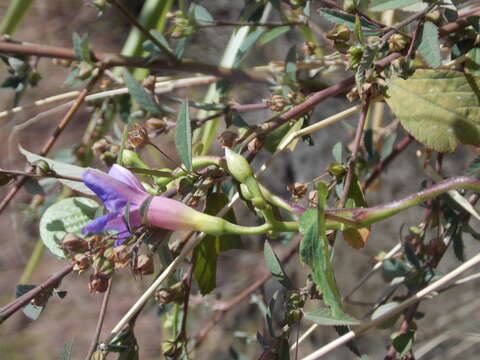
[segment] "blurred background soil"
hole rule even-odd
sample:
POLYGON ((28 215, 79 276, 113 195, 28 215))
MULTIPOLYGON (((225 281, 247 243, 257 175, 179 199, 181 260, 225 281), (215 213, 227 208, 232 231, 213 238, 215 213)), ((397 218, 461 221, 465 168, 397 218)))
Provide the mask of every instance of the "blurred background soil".
MULTIPOLYGON (((64 300, 52 300, 37 321, 33 322, 19 312, 0 327, 0 358, 9 360, 56 359, 64 344, 73 339, 73 359, 81 359, 86 355, 95 327, 102 297, 88 293, 88 275, 67 276, 60 288, 69 292, 64 300)), ((477 359, 480 348, 479 282, 473 282, 422 304, 419 311, 426 311, 426 316, 418 321, 417 348, 425 352, 421 359, 477 359)), ((92 48, 107 52, 119 52, 130 27, 111 9, 99 20, 93 8, 87 6, 85 1, 57 0, 53 1, 37 1, 14 38, 25 41, 72 48, 72 33, 89 33, 92 48)), ((38 236, 38 223, 27 214, 31 196, 23 189, 0 218, 0 304, 5 304, 12 299, 15 287, 38 236)), ((261 177, 261 181, 275 192, 287 197, 286 186, 296 181, 309 181, 320 174, 333 160, 330 148, 339 141, 348 146, 352 135, 341 122, 313 135, 315 145, 311 147, 301 143, 293 154, 286 154, 276 160, 273 167, 261 177)), ((263 272, 263 239, 244 239, 248 249, 227 252, 221 255, 218 271, 218 289, 204 300, 195 296, 189 322, 189 334, 195 334, 209 320, 210 312, 205 303, 232 298, 263 272)), ((373 227, 373 234, 364 250, 355 251, 341 241, 337 241, 335 261, 337 280, 344 294, 372 267, 374 256, 393 247, 400 239, 401 227, 416 226, 424 211, 418 207, 373 227)), ((266 327, 259 308, 247 300, 227 315, 208 337, 206 342, 193 357, 197 359, 228 359, 230 346, 250 359, 258 358, 261 350, 255 339, 256 330, 266 327)), ((43 118, 20 133, 13 141, 13 152, 8 143, 13 127, 39 113, 35 108, 15 117, 0 120, 0 167, 23 169, 25 162, 15 149, 17 143, 37 153, 62 115, 63 111, 43 118)), ((370 205, 382 203, 416 191, 426 177, 415 156, 418 145, 412 145, 385 173, 375 191, 370 191, 367 197, 370 205)), ((133 278, 129 271, 123 271, 116 278, 102 336, 106 334, 139 296, 151 280, 148 276, 142 280, 133 278)), ((135 329, 142 359, 161 359, 162 319, 156 316, 154 306, 149 306, 139 317, 135 329)), ((188 50, 188 56, 204 62, 217 63, 232 31, 228 28, 202 30, 188 50)), ((43 78, 37 87, 28 90, 20 104, 28 104, 35 100, 72 90, 62 84, 69 72, 43 58, 38 67, 43 78)), ((271 60, 283 60, 289 48, 298 38, 293 34, 254 50, 248 62, 252 65, 262 65, 271 60)), ((359 347, 373 359, 383 358, 389 343, 389 330, 376 330, 359 339, 359 347)), ((77 142, 85 128, 90 113, 82 109, 54 147, 52 154, 77 142)), ((218 19, 235 21, 244 2, 218 1, 198 1, 218 19)), ((474 155, 470 149, 464 147, 445 157, 445 176, 460 175, 474 155)), ((239 103, 259 102, 270 95, 267 87, 242 85, 232 94, 239 103)), ((320 328, 299 348, 299 359, 337 336, 332 329, 320 328)), ((372 303, 386 286, 380 275, 375 275, 352 299, 372 303)), ((41 282, 65 264, 46 252, 32 279, 32 283, 41 282)), ((340 98, 327 101, 317 107, 312 118, 312 123, 352 105, 340 98)), ((307 272, 295 257, 285 268, 299 287, 303 285, 307 272)), ((459 265, 450 250, 438 269, 445 272, 459 265)), ((11 108, 13 92, 1 89, 0 110, 11 108)), ((325 359, 352 359, 352 353, 340 348, 325 359)), ((478 241, 465 237, 466 255, 479 251, 478 241)), ((260 295, 267 299, 279 288, 271 279, 260 295)), ((267 118, 268 112, 255 112, 244 116, 247 121, 255 122, 267 118)), ((361 306, 351 306, 346 310, 360 319, 367 310, 361 306)), ((201 100, 205 87, 191 91, 191 98, 201 100)), ((142 1, 129 1, 128 5, 136 12, 141 8, 142 1)), ((268 153, 261 153, 254 163, 257 167, 267 159, 268 153)), ((0 18, 5 12, 8 0, 0 0, 0 18)), ((6 68, 0 64, 0 81, 7 76, 6 68)), ((278 254, 287 247, 275 241, 278 254)), ((172 144, 170 139, 158 139, 160 145, 172 144)), ((4 197, 9 187, 0 187, 0 196, 4 197)), ((302 332, 311 324, 303 320, 302 332)), ((355 116, 344 122, 355 124, 355 116)), ((339 72, 338 78, 347 76, 339 72)))

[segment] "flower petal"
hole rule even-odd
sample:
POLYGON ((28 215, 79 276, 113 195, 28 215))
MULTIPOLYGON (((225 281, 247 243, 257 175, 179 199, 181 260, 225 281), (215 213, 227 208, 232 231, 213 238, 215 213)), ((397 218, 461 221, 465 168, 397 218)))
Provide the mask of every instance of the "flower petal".
POLYGON ((186 230, 194 228, 193 223, 198 213, 197 211, 178 201, 166 197, 158 196, 154 196, 150 202, 147 212, 147 221, 149 225, 171 230, 186 230))
POLYGON ((82 233, 86 235, 87 234, 94 234, 99 233, 105 231, 105 228, 108 222, 113 219, 117 216, 115 213, 109 213, 107 214, 92 220, 88 223, 82 228, 82 233))
POLYGON ((133 187, 102 172, 88 168, 83 174, 83 180, 86 186, 90 188, 103 202, 106 208, 110 211, 117 212, 121 211, 129 200, 130 200, 132 206, 139 205, 148 197, 147 193, 139 189, 137 186, 133 187))
POLYGON ((143 192, 145 192, 145 190, 141 183, 133 173, 127 169, 117 164, 114 164, 109 171, 108 174, 115 179, 128 185, 131 187, 143 192))

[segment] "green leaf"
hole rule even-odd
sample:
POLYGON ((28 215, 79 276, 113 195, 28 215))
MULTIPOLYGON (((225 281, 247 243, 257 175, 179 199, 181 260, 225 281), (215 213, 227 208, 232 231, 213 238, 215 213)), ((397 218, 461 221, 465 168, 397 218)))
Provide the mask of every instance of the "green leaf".
POLYGON ((391 80, 389 85, 387 102, 406 130, 420 142, 432 149, 439 152, 453 152, 459 143, 480 146, 480 93, 479 88, 480 80, 462 72, 450 71, 417 70, 412 77, 406 80, 396 77, 391 80))
POLYGON ((63 258, 64 254, 60 248, 61 242, 66 233, 73 233, 81 236, 81 230, 84 225, 95 217, 99 205, 93 200, 81 197, 72 197, 60 201, 47 208, 41 218, 39 227, 41 239, 47 248, 56 256, 63 258))
POLYGON ((400 358, 404 356, 411 350, 413 343, 415 335, 415 331, 409 330, 407 330, 407 331, 398 335, 393 338, 392 343, 392 344, 395 349, 400 355, 400 358))
POLYGON ((88 34, 84 34, 83 36, 79 36, 76 32, 73 35, 73 45, 76 59, 79 61, 83 61, 89 63, 91 63, 90 49, 89 43, 88 34))
POLYGON ((438 29, 436 25, 428 21, 424 23, 420 39, 420 43, 417 50, 422 57, 429 66, 433 68, 438 68, 441 64, 441 59, 439 38, 438 29))
POLYGON ((419 0, 371 0, 370 3, 370 10, 375 11, 381 11, 400 8, 406 7, 413 4, 418 3, 421 1, 419 0))
POLYGON ((398 277, 403 277, 407 275, 411 270, 412 268, 405 262, 399 259, 388 259, 383 262, 383 272, 384 276, 388 279, 392 279, 398 277))
POLYGON ((259 40, 260 45, 264 45, 287 32, 291 29, 289 26, 280 26, 273 29, 269 30, 262 34, 259 40))
MULTIPOLYGON (((168 42, 162 33, 161 33, 155 29, 150 31, 150 34, 160 43, 167 49, 172 52, 173 52, 168 42)), ((151 40, 148 40, 144 42, 143 47, 144 51, 153 52, 160 52, 160 54, 163 50, 162 49, 157 47, 151 40)))
MULTIPOLYGON (((44 308, 44 306, 40 305, 35 305, 32 303, 28 304, 22 308, 22 310, 25 316, 32 320, 37 320, 44 308)), ((34 288, 36 288, 36 285, 24 284, 18 284, 16 287, 15 293, 15 297, 18 298, 34 288)))
POLYGON ((325 205, 328 194, 328 186, 324 183, 320 181, 317 185, 318 207, 317 217, 315 221, 312 221, 312 213, 308 211, 301 218, 301 226, 310 223, 306 229, 305 233, 300 245, 300 257, 302 262, 311 267, 314 281, 320 288, 323 294, 323 298, 325 303, 330 306, 333 316, 338 317, 343 315, 341 300, 334 275, 333 268, 330 259, 330 253, 328 241, 326 234, 325 215, 325 205))
POLYGON ((130 94, 140 107, 149 112, 155 115, 164 116, 165 112, 154 100, 152 96, 146 92, 146 91, 134 78, 127 70, 124 70, 124 77, 125 83, 128 89, 130 94))
MULTIPOLYGON (((371 318, 372 321, 378 318, 384 314, 392 310, 397 307, 399 303, 397 302, 390 302, 380 306, 372 313, 371 318)), ((378 328, 385 329, 387 329, 393 327, 398 319, 401 315, 401 313, 397 313, 397 314, 393 316, 386 320, 378 326, 378 328)))
MULTIPOLYGON (((330 9, 320 9, 319 12, 325 19, 335 24, 344 24, 352 30, 354 30, 355 26, 356 16, 351 14, 346 13, 338 10, 330 9)), ((361 28, 365 31, 380 29, 376 24, 370 22, 362 17, 360 21, 361 28)))
POLYGON ((192 3, 190 8, 190 12, 189 14, 192 19, 197 23, 201 25, 208 24, 209 24, 215 21, 214 20, 212 16, 208 11, 207 9, 200 5, 193 3, 192 3))
POLYGON ((469 73, 475 76, 480 76, 480 47, 478 46, 469 50, 467 54, 466 55, 467 58, 465 62, 465 70, 469 73))
POLYGON ((469 165, 466 171, 467 176, 471 176, 478 172, 480 169, 480 156, 477 156, 469 165))
POLYGON ((296 82, 296 78, 297 66, 296 67, 297 57, 296 47, 294 44, 289 50, 286 57, 285 62, 285 72, 287 83, 288 84, 293 84, 296 82))
POLYGON ((282 285, 286 288, 291 290, 295 288, 294 287, 291 281, 285 272, 279 260, 268 241, 265 241, 264 248, 264 255, 266 264, 273 276, 282 285))
MULTIPOLYGON (((48 163, 51 169, 56 173, 60 175, 68 176, 73 177, 82 178, 83 172, 88 169, 85 168, 65 163, 53 160, 30 152, 25 149, 19 144, 19 150, 26 158, 30 163, 33 163, 42 160, 48 163)), ((82 193, 88 195, 95 195, 83 182, 79 182, 70 180, 58 179, 61 183, 69 187, 74 190, 82 193)))
MULTIPOLYGON (((239 249, 243 248, 240 236, 234 235, 215 236, 207 235, 202 241, 194 250, 193 254, 194 270, 194 276, 199 286, 202 295, 209 294, 216 286, 216 281, 217 259, 220 252, 235 249, 239 249)), ((217 214, 229 201, 227 196, 222 193, 212 193, 207 198, 207 203, 205 213, 212 215, 217 214)), ((231 208, 225 216, 228 221, 236 223, 235 214, 231 208)))
POLYGON ((176 132, 175 143, 178 154, 182 162, 188 170, 192 170, 192 138, 191 125, 189 115, 189 106, 188 101, 184 101, 182 105, 178 114, 176 126, 176 132))
POLYGON ((319 309, 311 311, 304 313, 304 318, 313 322, 319 325, 325 326, 348 325, 356 325, 360 324, 360 321, 345 314, 341 314, 340 316, 334 316, 330 309, 319 309))
MULTIPOLYGON (((272 153, 276 151, 281 142, 285 139, 292 133, 301 129, 305 120, 302 118, 298 120, 292 125, 288 122, 282 125, 268 134, 265 139, 265 148, 272 153)), ((297 138, 288 145, 287 150, 293 151, 298 143, 299 139, 297 138)))

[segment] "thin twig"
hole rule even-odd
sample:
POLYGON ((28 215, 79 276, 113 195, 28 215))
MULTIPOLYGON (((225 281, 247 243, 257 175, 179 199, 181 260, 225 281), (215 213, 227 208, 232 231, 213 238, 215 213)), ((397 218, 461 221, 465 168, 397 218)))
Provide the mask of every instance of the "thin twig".
MULTIPOLYGON (((43 156, 47 155, 65 128, 69 123, 84 101, 87 95, 102 76, 103 71, 101 71, 89 81, 86 87, 82 90, 73 104, 69 110, 58 124, 50 137, 44 145, 40 151, 40 155, 43 156)), ((27 176, 21 176, 17 181, 14 186, 7 194, 0 204, 0 213, 2 212, 26 182, 28 178, 27 176)))
POLYGON ((358 152, 361 144, 363 132, 365 125, 366 120, 368 113, 370 102, 369 95, 364 99, 357 126, 353 147, 351 156, 348 167, 347 173, 345 179, 345 184, 343 190, 342 196, 339 202, 338 207, 340 208, 344 207, 346 201, 347 201, 350 188, 355 170, 355 164, 358 152))
POLYGON ((414 141, 413 137, 407 135, 396 145, 390 154, 377 165, 374 168, 370 176, 368 177, 363 186, 363 191, 369 188, 378 177, 389 164, 402 152, 414 141))
POLYGON ((5 306, 0 310, 0 325, 17 311, 26 305, 45 290, 50 287, 57 287, 63 278, 70 273, 73 269, 73 265, 68 265, 61 270, 53 274, 45 281, 41 284, 34 288, 5 306))
POLYGON ((113 4, 131 24, 135 26, 142 34, 160 49, 169 57, 172 62, 178 62, 177 56, 173 53, 152 35, 130 12, 123 4, 121 1, 115 0, 109 0, 109 2, 113 4))
POLYGON ((36 178, 52 178, 61 179, 78 182, 82 182, 84 181, 80 178, 63 175, 58 174, 54 172, 44 175, 37 173, 27 172, 16 170, 11 170, 1 169, 0 167, 0 174, 9 174, 15 176, 22 176, 36 178))
POLYGON ((316 360, 339 347, 354 339, 386 321, 388 319, 414 304, 422 300, 429 295, 437 291, 449 282, 480 263, 480 254, 477 254, 472 258, 433 283, 421 290, 391 310, 385 313, 376 319, 358 327, 317 350, 301 360, 316 360))
POLYGON ((95 333, 88 353, 85 360, 90 360, 98 345, 98 343, 106 312, 111 292, 113 278, 111 276, 108 281, 108 286, 106 291, 104 294, 97 323, 95 333))

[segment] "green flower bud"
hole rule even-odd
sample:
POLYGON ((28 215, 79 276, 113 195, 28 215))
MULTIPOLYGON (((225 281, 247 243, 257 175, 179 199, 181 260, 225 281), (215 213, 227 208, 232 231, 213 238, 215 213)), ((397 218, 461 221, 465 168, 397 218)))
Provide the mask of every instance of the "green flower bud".
POLYGON ((235 179, 241 183, 245 183, 249 178, 253 177, 253 172, 249 164, 246 159, 242 156, 231 150, 225 147, 225 156, 228 170, 232 175, 235 179))

